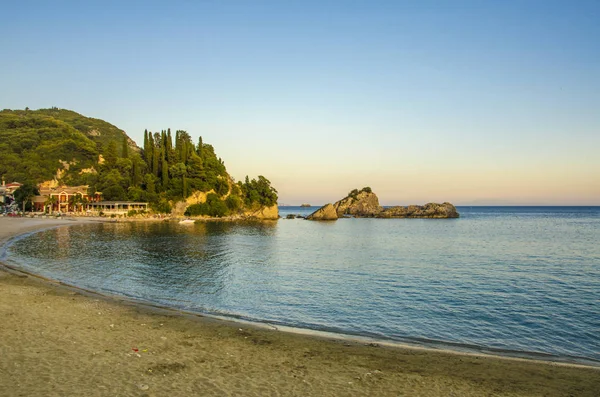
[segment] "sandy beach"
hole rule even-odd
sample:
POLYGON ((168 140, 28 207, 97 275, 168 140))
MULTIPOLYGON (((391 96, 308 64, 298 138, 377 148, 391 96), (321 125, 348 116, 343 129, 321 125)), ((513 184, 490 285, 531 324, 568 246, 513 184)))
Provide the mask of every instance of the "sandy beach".
MULTIPOLYGON (((391 347, 303 335, 156 308, 75 289, 0 266, 0 396, 375 396, 600 396, 600 368, 538 361, 420 349, 391 347)), ((95 221, 83 218, 70 220, 56 219, 0 218, 0 247, 12 236, 48 227, 95 221)))

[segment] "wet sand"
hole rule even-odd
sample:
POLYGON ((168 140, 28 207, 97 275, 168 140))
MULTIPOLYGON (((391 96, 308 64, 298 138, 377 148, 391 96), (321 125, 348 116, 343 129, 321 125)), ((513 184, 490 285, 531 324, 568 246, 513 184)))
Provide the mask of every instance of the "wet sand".
MULTIPOLYGON (((470 355, 442 351, 381 346, 301 335, 160 309, 81 291, 0 267, 0 396, 283 396, 600 396, 600 368, 550 363, 541 361, 470 355)), ((14 235, 54 225, 94 221, 85 218, 74 220, 0 218, 0 246, 14 235)))

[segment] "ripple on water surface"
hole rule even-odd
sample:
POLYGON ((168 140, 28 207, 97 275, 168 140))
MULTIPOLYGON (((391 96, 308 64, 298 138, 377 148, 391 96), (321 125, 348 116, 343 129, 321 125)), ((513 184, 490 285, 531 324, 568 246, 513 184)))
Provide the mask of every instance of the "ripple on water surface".
POLYGON ((460 220, 407 220, 345 219, 326 223, 292 220, 260 224, 208 223, 185 227, 172 223, 124 223, 90 224, 52 229, 19 239, 9 248, 9 260, 29 271, 82 287, 127 296, 189 310, 226 315, 287 325, 406 341, 438 342, 491 349, 542 353, 600 361, 600 249, 596 243, 600 230, 600 208, 476 208, 461 208, 460 220))

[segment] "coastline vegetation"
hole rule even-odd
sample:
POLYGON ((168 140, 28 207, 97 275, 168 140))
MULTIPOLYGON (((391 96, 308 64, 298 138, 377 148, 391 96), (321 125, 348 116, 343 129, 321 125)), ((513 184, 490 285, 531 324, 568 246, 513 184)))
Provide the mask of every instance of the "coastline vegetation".
POLYGON ((126 200, 148 202, 155 212, 170 213, 173 202, 185 200, 194 192, 204 192, 207 196, 206 203, 193 205, 189 210, 190 214, 218 216, 230 215, 242 210, 274 205, 277 201, 277 192, 264 176, 236 183, 227 172, 224 161, 217 156, 212 145, 203 142, 202 136, 195 144, 187 131, 177 129, 173 135, 170 128, 159 132, 144 131, 143 148, 138 148, 125 132, 102 120, 89 118, 72 111, 54 107, 49 109, 31 110, 0 110, 0 176, 34 186, 41 182, 56 179, 67 185, 88 185, 90 194, 101 192, 104 200, 126 200))
POLYGON ((358 189, 354 189, 348 193, 347 197, 351 197, 354 199, 356 199, 359 194, 363 192, 370 193, 372 193, 372 189, 369 187, 364 187, 359 191, 358 189))

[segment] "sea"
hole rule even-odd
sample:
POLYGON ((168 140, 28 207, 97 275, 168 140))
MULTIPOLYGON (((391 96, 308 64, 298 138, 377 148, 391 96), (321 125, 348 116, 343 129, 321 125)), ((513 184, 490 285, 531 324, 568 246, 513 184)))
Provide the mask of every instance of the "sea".
MULTIPOLYGON (((299 218, 265 222, 207 222, 185 225, 174 222, 102 223, 53 228, 16 238, 8 245, 5 261, 24 270, 82 288, 188 311, 302 330, 318 331, 384 342, 568 362, 600 366, 600 207, 458 207, 460 219, 342 219, 322 223, 299 218)), ((317 208, 279 207, 282 218, 289 214, 306 216, 317 208)))

